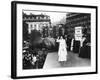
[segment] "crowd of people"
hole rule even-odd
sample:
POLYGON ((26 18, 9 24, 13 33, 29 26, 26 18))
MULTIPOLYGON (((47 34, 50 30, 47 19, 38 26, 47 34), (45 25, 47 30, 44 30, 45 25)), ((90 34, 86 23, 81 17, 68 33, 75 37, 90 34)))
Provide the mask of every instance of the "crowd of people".
POLYGON ((59 43, 58 48, 58 61, 63 65, 65 61, 66 63, 67 59, 68 51, 73 51, 71 52, 75 53, 79 55, 79 57, 84 58, 89 58, 90 60, 91 56, 90 49, 91 51, 90 42, 90 35, 86 36, 88 35, 83 35, 81 40, 75 40, 75 38, 71 38, 70 36, 66 36, 66 37, 61 36, 57 38, 56 42, 59 43))
POLYGON ((36 50, 38 49, 33 50, 28 48, 28 50, 23 50, 23 69, 39 69, 43 68, 44 63, 47 55, 47 52, 44 50, 40 51, 42 50, 36 50))
POLYGON ((61 35, 56 38, 53 38, 49 36, 44 38, 39 37, 35 39, 33 36, 32 34, 31 38, 32 36, 32 40, 29 42, 25 41, 27 42, 23 42, 26 44, 26 47, 24 46, 23 55, 23 69, 32 69, 43 68, 44 63, 48 52, 45 51, 57 51, 58 55, 58 60, 63 66, 64 62, 66 62, 67 61, 68 51, 73 51, 71 52, 75 53, 79 54, 79 57, 85 58, 89 58, 89 60, 91 55, 90 52, 90 36, 84 35, 83 36, 81 40, 82 41, 75 40, 75 38, 73 38, 69 35, 61 35), (24 49, 25 48, 27 49, 24 49))

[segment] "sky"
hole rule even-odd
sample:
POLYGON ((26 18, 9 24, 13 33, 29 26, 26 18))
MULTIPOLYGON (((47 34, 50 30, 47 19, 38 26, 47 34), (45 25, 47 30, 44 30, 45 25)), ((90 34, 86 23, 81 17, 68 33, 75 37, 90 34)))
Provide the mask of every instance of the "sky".
POLYGON ((51 23, 55 23, 60 21, 61 20, 66 18, 66 14, 68 13, 55 12, 46 12, 40 11, 42 12, 38 11, 24 11, 24 13, 28 14, 32 13, 33 14, 42 14, 40 13, 45 14, 49 16, 50 16, 51 22, 51 23))

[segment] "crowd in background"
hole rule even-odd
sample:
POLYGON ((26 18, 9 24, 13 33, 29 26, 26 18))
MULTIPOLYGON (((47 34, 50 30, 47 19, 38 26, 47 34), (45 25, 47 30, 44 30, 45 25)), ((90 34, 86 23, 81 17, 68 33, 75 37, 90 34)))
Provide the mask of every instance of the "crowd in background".
POLYGON ((32 69, 43 68, 44 63, 47 55, 49 51, 54 51, 52 52, 57 51, 58 53, 59 49, 59 43, 57 42, 57 38, 58 38, 62 37, 65 41, 67 46, 66 49, 67 51, 71 51, 80 55, 78 56, 84 58, 89 58, 89 60, 91 55, 90 52, 90 42, 91 44, 90 39, 90 35, 83 35, 82 40, 80 41, 75 40, 75 38, 69 35, 64 35, 66 34, 62 35, 60 34, 59 36, 55 37, 56 38, 49 36, 44 38, 40 36, 42 35, 37 31, 33 31, 30 36, 31 38, 28 40, 23 42, 23 69, 29 69, 27 68, 32 69))

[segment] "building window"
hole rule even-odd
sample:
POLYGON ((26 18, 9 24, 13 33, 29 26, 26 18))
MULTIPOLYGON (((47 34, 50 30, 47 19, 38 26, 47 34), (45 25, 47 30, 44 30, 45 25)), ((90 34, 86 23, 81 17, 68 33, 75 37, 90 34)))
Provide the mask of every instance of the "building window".
POLYGON ((34 20, 34 17, 31 18, 34 20))
POLYGON ((30 27, 31 25, 31 30, 33 26, 31 23, 30 27))
POLYGON ((38 17, 35 18, 38 19, 38 17))
POLYGON ((49 19, 50 19, 49 15, 48 18, 49 19))
POLYGON ((35 23, 34 28, 36 31, 36 25, 35 23))
POLYGON ((33 25, 31 23, 30 27, 32 31, 33 29, 33 25))
POLYGON ((48 27, 48 24, 46 24, 46 27, 48 27))
POLYGON ((44 17, 44 19, 47 19, 47 17, 44 17))

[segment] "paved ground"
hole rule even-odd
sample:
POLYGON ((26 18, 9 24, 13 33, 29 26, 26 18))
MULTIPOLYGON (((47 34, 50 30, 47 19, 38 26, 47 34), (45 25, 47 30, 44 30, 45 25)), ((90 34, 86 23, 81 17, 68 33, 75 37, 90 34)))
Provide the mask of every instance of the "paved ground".
POLYGON ((75 67, 86 66, 90 66, 91 64, 89 63, 91 63, 89 59, 83 58, 78 57, 78 54, 75 54, 71 52, 68 52, 67 61, 64 63, 63 67, 58 61, 58 57, 57 52, 51 52, 53 53, 48 53, 45 63, 43 68, 45 69, 54 68, 67 67, 75 67))

